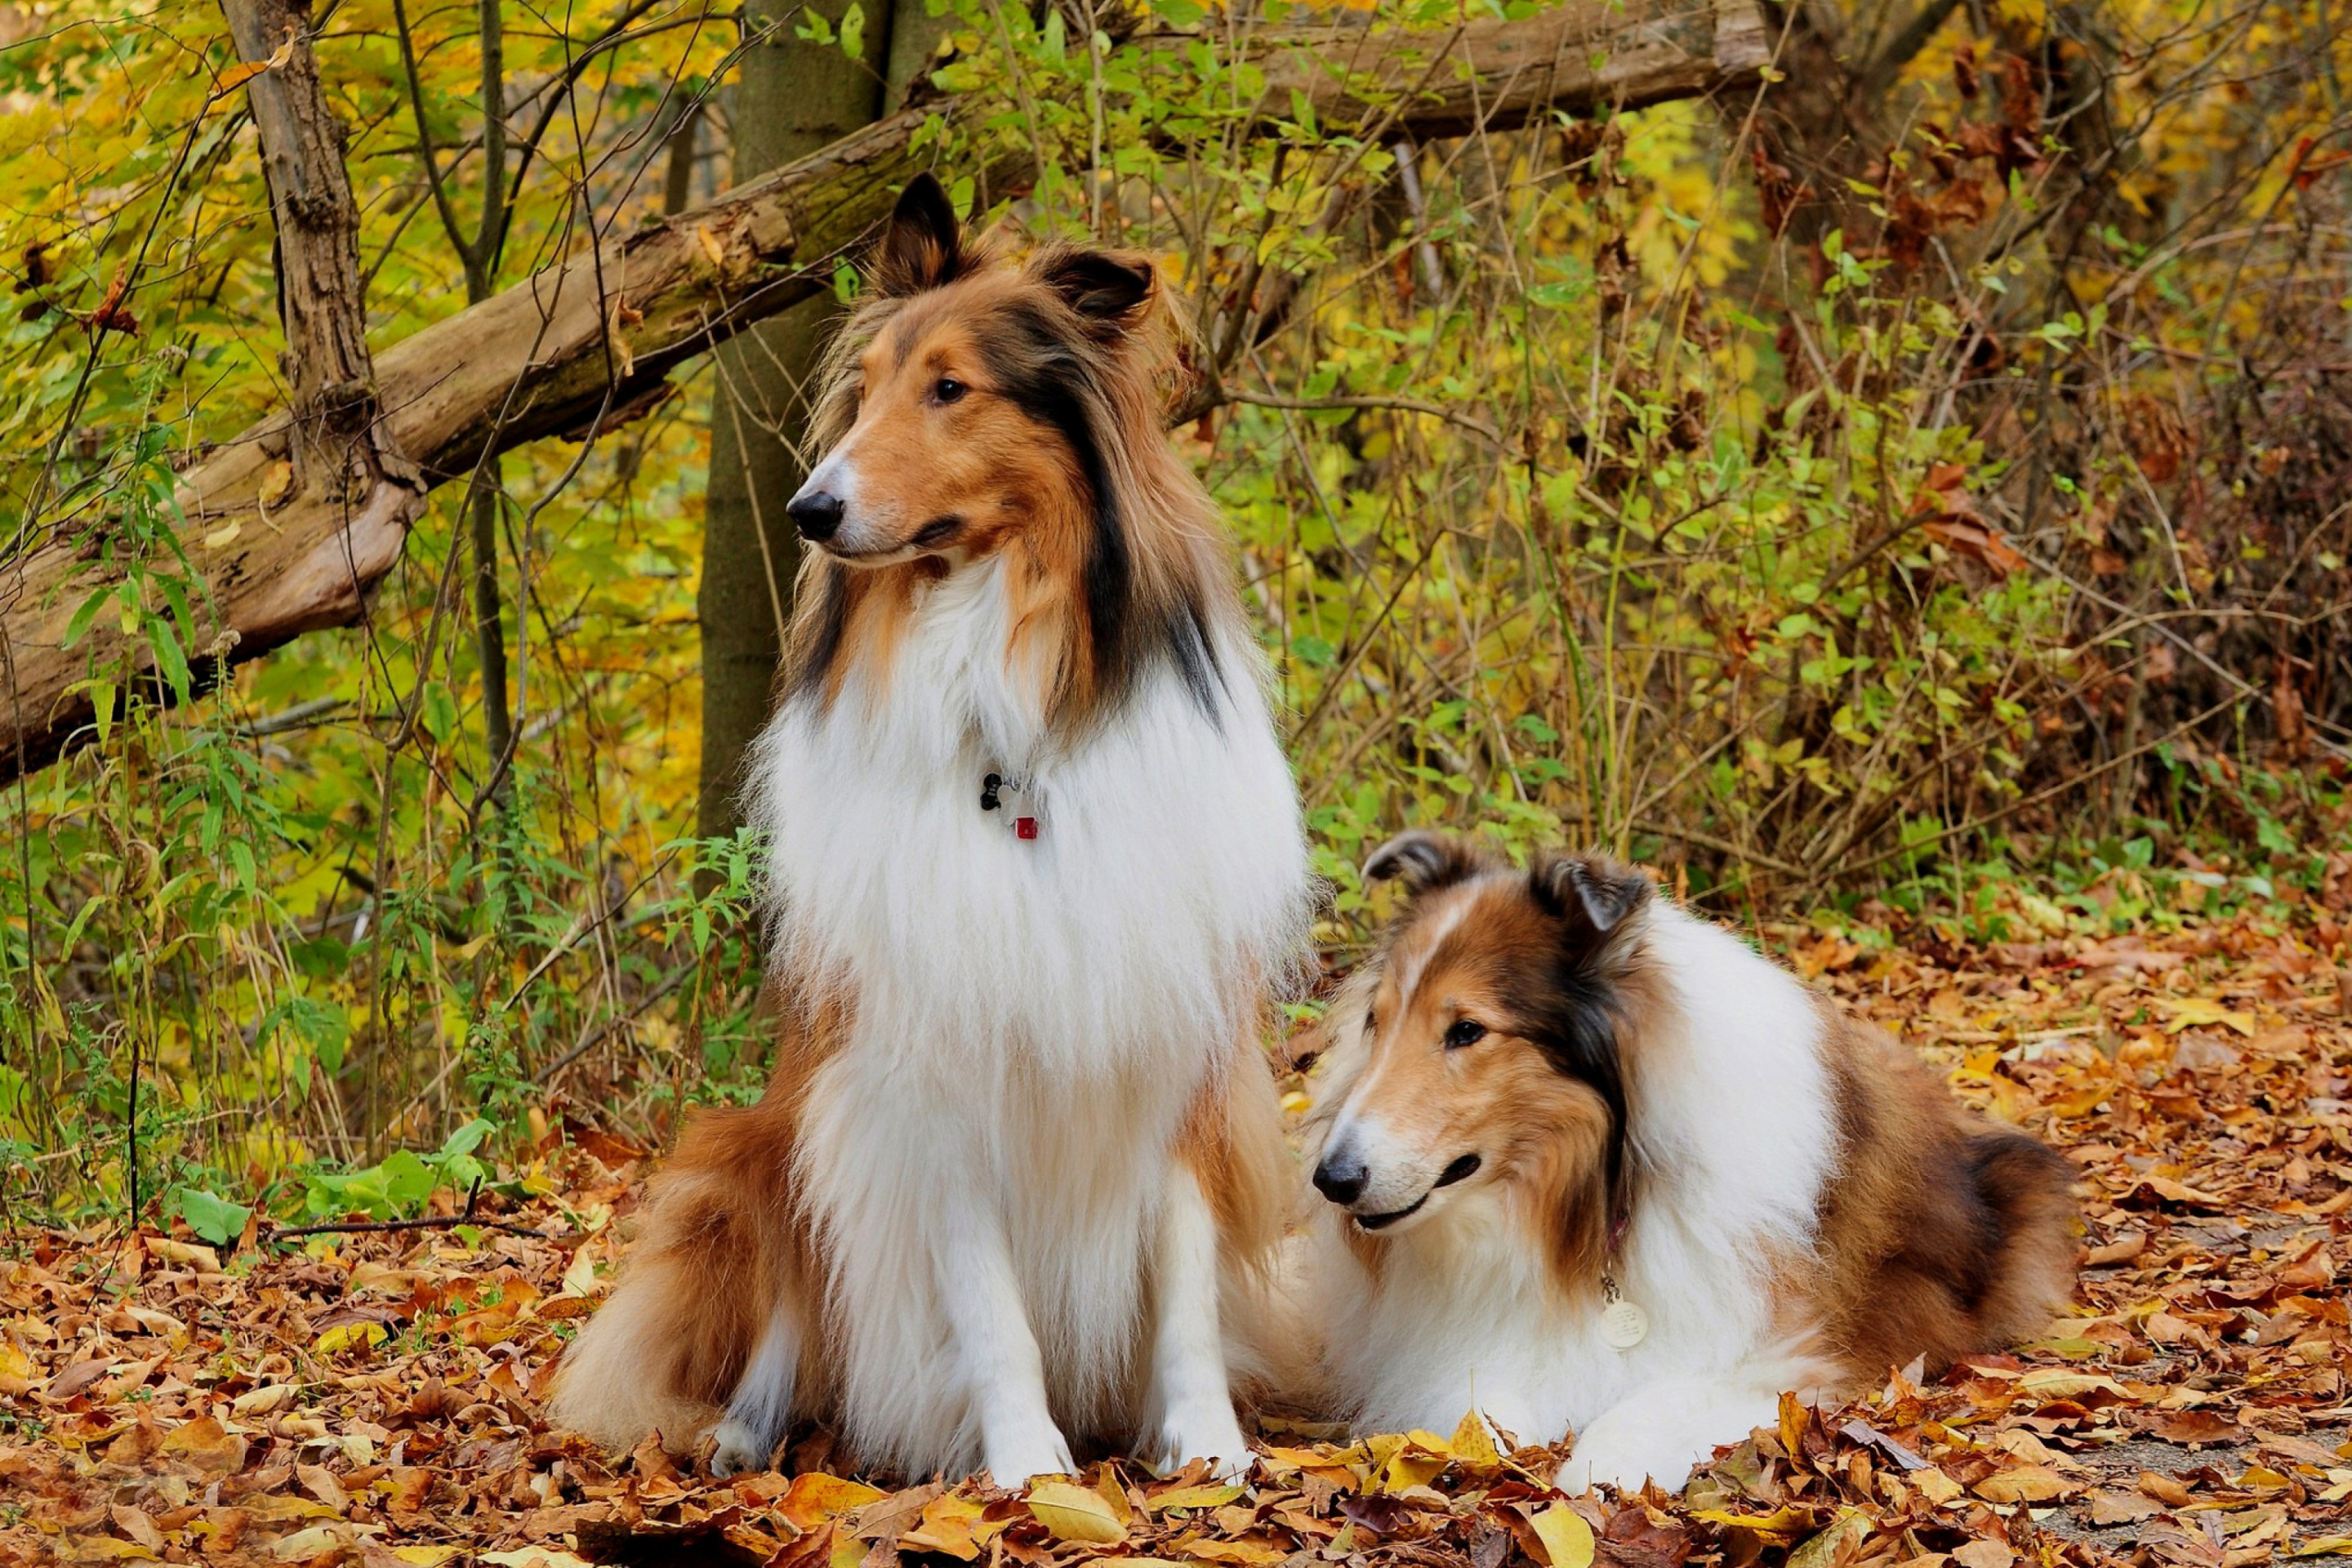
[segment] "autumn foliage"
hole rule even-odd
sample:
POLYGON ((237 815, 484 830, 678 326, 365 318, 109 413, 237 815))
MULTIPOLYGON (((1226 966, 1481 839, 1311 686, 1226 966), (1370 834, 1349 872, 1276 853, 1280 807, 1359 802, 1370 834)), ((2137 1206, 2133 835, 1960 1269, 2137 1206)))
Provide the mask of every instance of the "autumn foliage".
POLYGON ((2230 1568, 2351 1552, 2352 1436, 2344 1421, 2352 1342, 2340 1280, 2352 1263, 2352 1029, 2338 976, 2288 930, 2246 919, 2174 937, 1958 948, 1932 960, 1825 937, 1799 942, 1800 963, 1844 1002, 1918 1042, 1968 1099, 2050 1138, 2081 1170, 2088 1215, 2085 1274, 2075 1310, 2013 1355, 1974 1356, 1949 1369, 1892 1369, 1882 1391, 1841 1411, 1797 1405, 1705 1468, 1685 1497, 1561 1499, 1547 1485, 1558 1451, 1499 1452, 1476 1426, 1335 1444, 1317 1426, 1266 1417, 1258 1468, 1245 1488, 1150 1474, 1115 1458, 1021 1495, 974 1483, 844 1475, 824 1431, 797 1434, 788 1473, 710 1482, 646 1444, 632 1456, 602 1455, 545 1423, 540 1402, 564 1342, 610 1283, 609 1267, 631 1227, 642 1150, 586 1128, 553 1129, 474 1206, 445 1194, 431 1227, 288 1236, 257 1221, 228 1247, 112 1226, 35 1233, 0 1270, 0 1475, 8 1499, 0 1543, 37 1560, 394 1564, 719 1562, 846 1568, 880 1562, 1184 1563, 1270 1568, 1315 1561, 1543 1568, 1872 1564, 2160 1563, 2230 1568))

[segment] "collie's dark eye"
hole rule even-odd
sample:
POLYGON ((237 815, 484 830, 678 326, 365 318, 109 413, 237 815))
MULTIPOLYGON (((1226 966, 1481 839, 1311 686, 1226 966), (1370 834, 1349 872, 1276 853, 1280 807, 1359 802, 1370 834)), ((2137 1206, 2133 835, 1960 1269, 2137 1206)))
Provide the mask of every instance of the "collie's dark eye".
POLYGON ((1447 1049, 1458 1049, 1474 1044, 1485 1037, 1487 1031, 1485 1026, 1472 1019, 1464 1018, 1454 1023, 1445 1033, 1444 1043, 1447 1049))
POLYGON ((965 384, 950 377, 942 377, 937 383, 934 389, 935 401, 942 405, 951 404, 961 399, 968 390, 965 384))
POLYGON ((1375 1009, 1368 1008, 1364 1019, 1364 1029, 1367 1034, 1377 1035, 1377 1017, 1375 1009))

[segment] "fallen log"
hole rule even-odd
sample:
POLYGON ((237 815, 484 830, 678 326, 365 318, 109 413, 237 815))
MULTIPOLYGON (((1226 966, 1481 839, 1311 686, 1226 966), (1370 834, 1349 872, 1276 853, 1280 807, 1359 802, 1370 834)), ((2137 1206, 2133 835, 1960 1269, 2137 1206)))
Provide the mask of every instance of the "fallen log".
MULTIPOLYGON (((657 403, 673 371, 747 326, 829 286, 834 266, 875 230, 905 180, 932 161, 909 144, 929 116, 971 112, 953 101, 906 110, 703 207, 589 248, 376 354, 373 384, 343 389, 373 416, 366 448, 413 463, 372 489, 316 482, 300 473, 302 416, 280 415, 243 432, 185 471, 178 492, 184 551, 209 589, 194 648, 205 679, 310 630, 362 621, 372 588, 393 568, 425 489, 464 476, 482 456, 552 435, 585 438, 657 403)), ((1439 31, 1376 31, 1367 19, 1259 28, 1248 45, 1265 75, 1269 110, 1287 117, 1302 94, 1322 123, 1425 138, 1516 126, 1549 110, 1634 107, 1720 89, 1754 78, 1770 52, 1761 16, 1750 0, 1569 0, 1523 20, 1480 19, 1439 31)), ((51 531, 0 570, 0 780, 45 763, 94 734, 89 674, 144 660, 112 616, 101 616, 70 648, 65 634, 75 608, 115 577, 73 537, 51 531)), ((1035 173, 1025 153, 1010 153, 984 170, 987 189, 1017 188, 1035 173)), ((1150 39, 1181 70, 1182 37, 1150 39)))

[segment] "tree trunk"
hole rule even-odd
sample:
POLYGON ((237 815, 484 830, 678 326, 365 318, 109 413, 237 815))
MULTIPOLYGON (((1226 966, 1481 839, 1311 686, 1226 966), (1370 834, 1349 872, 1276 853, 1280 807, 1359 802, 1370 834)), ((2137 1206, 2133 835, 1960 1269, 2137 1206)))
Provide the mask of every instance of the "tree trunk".
MULTIPOLYGON (((363 590, 389 570, 429 488, 390 426, 365 340, 366 316, 358 244, 360 219, 344 162, 345 132, 325 98, 314 54, 307 0, 222 0, 238 59, 260 68, 245 84, 260 146, 273 226, 289 413, 272 422, 267 450, 257 445, 246 470, 248 513, 264 526, 191 510, 188 552, 200 565, 226 560, 243 569, 212 576, 212 588, 265 606, 257 617, 228 616, 189 651, 208 654, 194 671, 203 685, 250 651, 242 642, 249 624, 268 624, 274 605, 300 604, 321 624, 355 622, 364 612, 363 590), (289 537, 272 531, 288 513, 317 519, 318 528, 289 537)), ((60 721, 85 722, 93 715, 90 696, 68 689, 74 680, 142 653, 118 632, 93 633, 78 651, 63 648, 62 623, 93 584, 75 570, 75 541, 51 541, 13 565, 0 596, 14 721, 4 736, 11 773, 48 760, 65 741, 60 721)), ((152 668, 132 682, 152 685, 152 668)))
MULTIPOLYGON (((973 113, 960 100, 904 110, 706 206, 585 250, 384 351, 370 385, 356 310, 328 321, 344 339, 335 358, 318 350, 305 261, 290 266, 287 320, 294 405, 215 450, 182 478, 187 556, 205 577, 215 622, 197 639, 222 651, 206 669, 258 655, 308 630, 360 621, 369 591, 391 569, 425 487, 470 474, 478 458, 553 434, 582 439, 642 414, 668 395, 668 372, 756 323, 829 289, 834 265, 863 246, 908 177, 931 161, 908 145, 929 116, 973 113), (323 448, 352 469, 284 495, 276 470, 289 456, 323 448)), ((1263 62, 1271 112, 1289 114, 1295 87, 1324 122, 1420 137, 1517 125, 1551 111, 1689 97, 1749 80, 1769 58, 1769 40, 1750 0, 1717 0, 1694 12, 1681 0, 1570 0, 1523 21, 1480 20, 1440 34, 1366 34, 1362 24, 1260 28, 1249 46, 1263 62), (1375 113, 1324 65, 1341 58, 1390 89, 1375 113)), ((119 662, 129 649, 105 616, 69 650, 63 634, 76 606, 120 570, 83 557, 81 538, 49 536, 0 571, 0 665, 14 679, 0 710, 0 781, 91 738, 88 668, 119 662)), ((1034 153, 1007 147, 974 174, 997 191, 1034 176, 1034 153)), ((298 253, 311 243, 302 217, 280 216, 281 242, 298 253)), ((340 241, 351 303, 358 303, 355 259, 348 228, 340 241)), ((1181 36, 1163 43, 1170 70, 1185 69, 1181 36)), ((328 176, 349 210, 348 183, 336 161, 328 176)), ((312 72, 307 79, 320 124, 331 127, 312 72)), ((256 100, 279 86, 275 74, 254 80, 256 100)))
MULTIPOLYGON (((782 508, 801 481, 809 410, 803 390, 814 376, 836 310, 829 291, 803 300, 717 350, 701 578, 697 597, 702 677, 699 835, 730 835, 740 821, 739 786, 744 752, 767 720, 797 562, 797 540, 782 508)), ((886 3, 862 39, 861 63, 853 65, 840 47, 801 39, 794 31, 811 15, 838 25, 850 0, 750 0, 743 14, 748 38, 732 101, 735 181, 743 184, 813 153, 877 119, 882 110, 891 13, 886 3)))

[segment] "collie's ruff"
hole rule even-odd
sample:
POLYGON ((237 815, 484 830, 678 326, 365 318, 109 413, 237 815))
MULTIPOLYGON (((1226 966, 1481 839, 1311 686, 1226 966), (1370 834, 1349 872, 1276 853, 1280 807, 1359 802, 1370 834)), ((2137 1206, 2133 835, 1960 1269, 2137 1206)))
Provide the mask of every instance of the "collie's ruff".
POLYGON ((1645 878, 1598 857, 1546 855, 1527 872, 1447 838, 1409 833, 1375 854, 1367 877, 1402 876, 1412 897, 1381 951, 1334 1003, 1315 1183, 1327 1197, 1309 1249, 1332 1405, 1369 1429, 1447 1428, 1472 1407, 1525 1442, 1576 1437, 1561 1485, 1683 1486, 1694 1466, 1775 1416, 1780 1393, 1838 1394, 1921 1355, 1935 1363, 2041 1332, 2070 1292, 2075 1251, 2071 1167, 2040 1143, 1967 1113, 1906 1051, 1840 1014, 1735 937, 1654 897, 1645 878))
POLYGON ((1002 1484, 1072 1468, 1071 1438, 1127 1443, 1155 1463, 1211 1456, 1230 1470, 1248 1463, 1230 1387, 1249 1359, 1220 1332, 1263 1326, 1254 1301, 1279 1237, 1291 1184, 1261 1040, 1267 989, 1297 964, 1311 900, 1297 805, 1212 502, 1166 444, 1159 420, 1175 334, 1149 260, 1055 248, 1018 268, 965 248, 942 192, 925 175, 900 199, 862 305, 845 327, 818 412, 824 457, 788 510, 811 542, 782 701, 751 763, 754 820, 767 833, 776 1068, 760 1104, 697 1116, 650 1194, 645 1225, 615 1292, 566 1357, 556 1414, 602 1442, 632 1445, 652 1430, 682 1449, 717 1423, 716 1469, 763 1465, 794 1416, 834 1420, 860 1461, 922 1476, 989 1469, 1002 1484))

